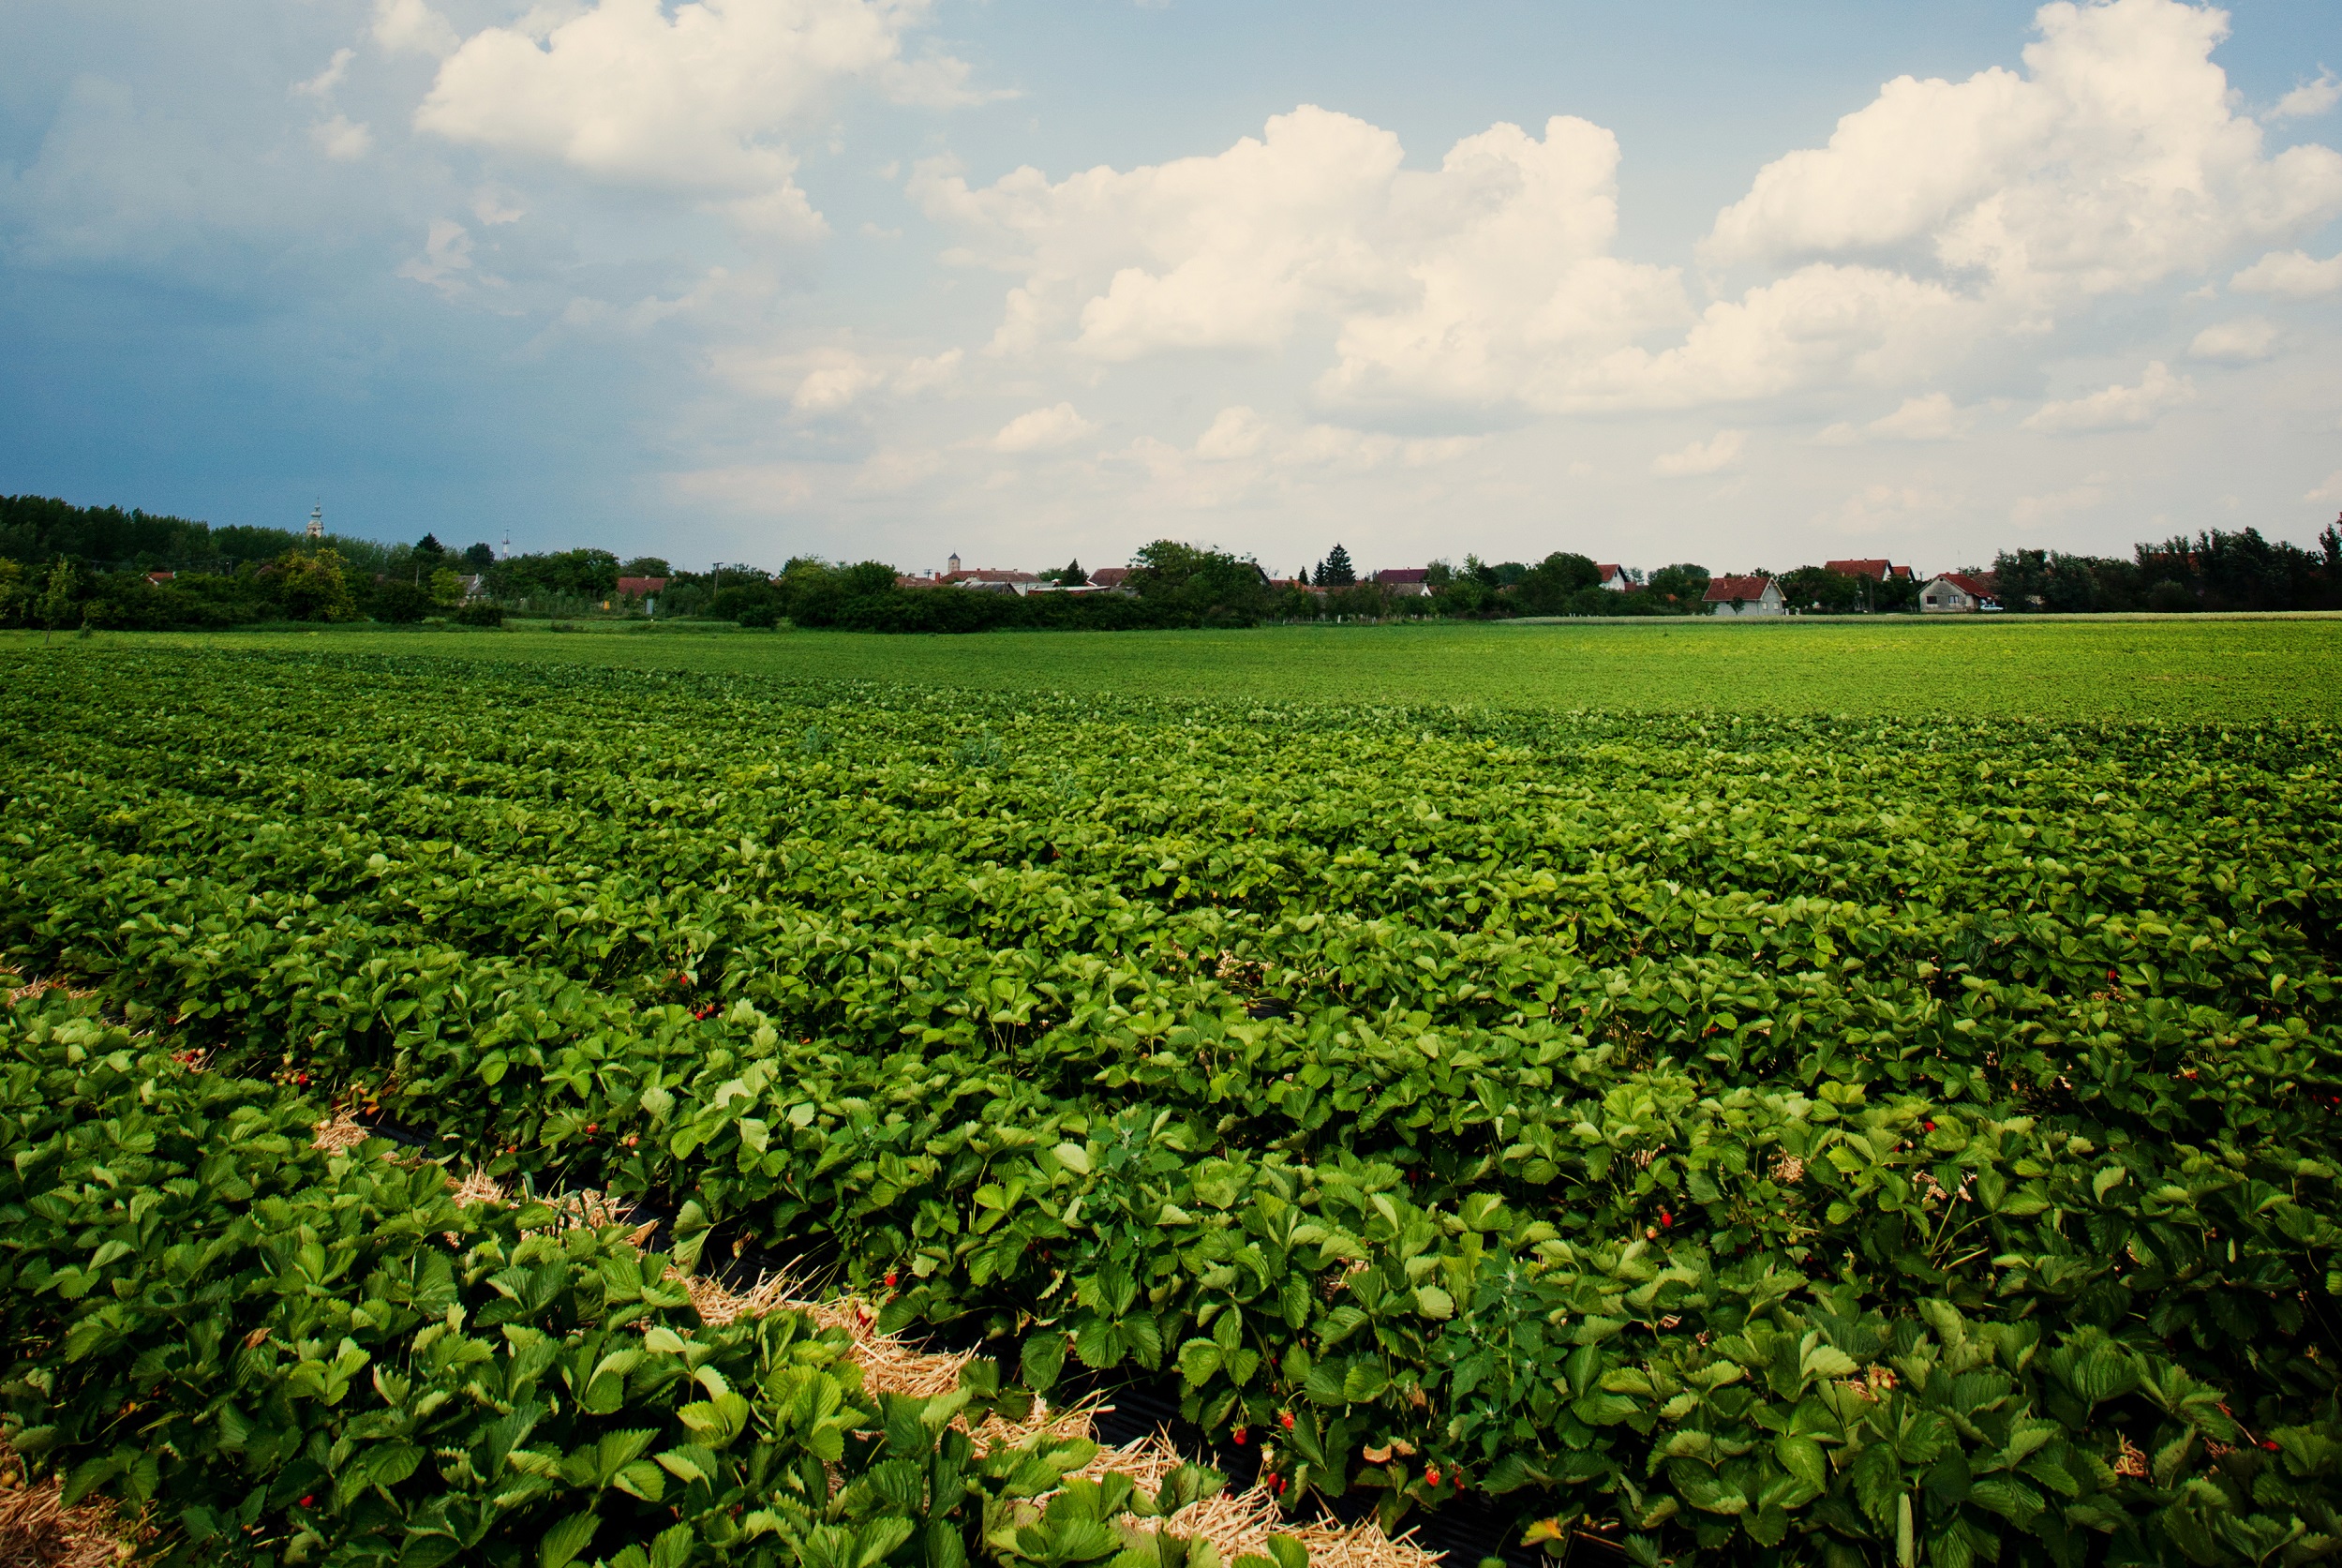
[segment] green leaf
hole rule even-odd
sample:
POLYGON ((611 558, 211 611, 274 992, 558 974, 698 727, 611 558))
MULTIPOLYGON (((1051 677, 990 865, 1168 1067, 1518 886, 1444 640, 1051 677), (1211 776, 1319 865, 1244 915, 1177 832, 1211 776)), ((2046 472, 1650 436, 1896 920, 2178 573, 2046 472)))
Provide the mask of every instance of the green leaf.
POLYGON ((539 1568, 564 1568, 584 1550, 593 1538, 600 1525, 600 1519, 594 1512, 589 1510, 569 1516, 553 1525, 541 1539, 537 1555, 539 1568))
POLYGON ((1827 1490, 1828 1477, 1826 1458, 1819 1443, 1809 1437, 1783 1435, 1774 1439, 1774 1453, 1785 1471, 1816 1495, 1827 1490))
POLYGON ((1040 1331, 1028 1336, 1022 1349, 1020 1361, 1023 1381, 1035 1393, 1046 1393, 1052 1388, 1060 1374, 1067 1351, 1067 1336, 1057 1332, 1040 1331))

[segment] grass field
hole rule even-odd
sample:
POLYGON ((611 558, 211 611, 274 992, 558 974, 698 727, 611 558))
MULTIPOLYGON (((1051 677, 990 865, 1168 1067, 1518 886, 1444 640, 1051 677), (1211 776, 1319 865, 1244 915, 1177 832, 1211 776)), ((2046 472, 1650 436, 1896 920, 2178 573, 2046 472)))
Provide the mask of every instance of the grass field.
MULTIPOLYGON (((987 690, 1039 690, 1214 700, 1470 705, 1511 709, 1777 712, 2175 719, 2332 718, 2342 710, 2342 619, 1996 620, 1824 621, 1727 625, 1697 621, 1280 628, 1253 631, 896 637, 811 632, 759 634, 684 628, 482 632, 334 629, 314 635, 319 648, 544 663, 880 681, 987 690)), ((306 633, 117 639, 277 650, 306 633)))

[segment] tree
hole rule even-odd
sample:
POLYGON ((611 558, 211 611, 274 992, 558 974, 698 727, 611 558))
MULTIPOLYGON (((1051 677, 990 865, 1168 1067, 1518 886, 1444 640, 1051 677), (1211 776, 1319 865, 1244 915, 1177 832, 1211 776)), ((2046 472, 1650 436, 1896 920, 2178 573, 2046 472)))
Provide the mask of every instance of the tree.
POLYGON ((1071 588, 1085 586, 1089 583, 1089 576, 1081 566, 1077 558, 1066 566, 1052 573, 1043 573, 1043 576, 1054 580, 1063 587, 1071 588))
POLYGON ((37 612, 45 628, 44 644, 70 616, 74 605, 76 575, 70 561, 60 556, 52 568, 44 590, 37 602, 37 612))
POLYGON ((427 586, 428 596, 435 605, 444 608, 453 607, 461 600, 464 587, 457 574, 443 565, 431 574, 427 586))
POLYGON ((1532 615, 1552 615, 1563 613, 1572 597, 1582 590, 1600 587, 1600 571, 1590 558, 1572 552, 1554 552, 1523 575, 1515 592, 1522 608, 1532 615))
POLYGON ((1703 601, 1712 576, 1703 565, 1686 562, 1664 566, 1650 575, 1644 591, 1646 597, 1655 597, 1678 613, 1694 613, 1703 601))
POLYGON ((472 574, 484 574, 496 564, 495 549, 485 542, 475 542, 464 551, 462 560, 472 574))
POLYGON ((1311 582, 1308 567, 1305 564, 1298 570, 1295 579, 1296 585, 1304 587, 1309 586, 1311 582))
POLYGON ((340 555, 334 549, 294 550, 288 552, 274 564, 276 596, 288 620, 330 621, 352 619, 355 611, 340 555))
POLYGON ((1256 562, 1217 550, 1160 539, 1141 548, 1133 558, 1133 569, 1126 583, 1138 596, 1200 624, 1251 624, 1264 613, 1267 604, 1266 577, 1256 562))
POLYGON ((432 532, 428 532, 412 547, 413 553, 422 563, 425 570, 429 570, 445 558, 447 551, 432 532))
POLYGON ((628 560, 619 570, 622 576, 670 577, 675 575, 669 561, 664 558, 643 556, 628 560))
POLYGON ((1354 586, 1358 580, 1350 556, 1345 547, 1337 542, 1318 567, 1315 580, 1319 585, 1335 588, 1347 588, 1354 586))
POLYGON ((1806 565, 1783 575, 1778 581, 1785 605, 1794 610, 1838 614, 1852 613, 1862 601, 1861 585, 1854 577, 1821 567, 1806 565))
POLYGON ((377 585, 367 607, 369 618, 376 621, 390 624, 410 624, 421 621, 432 607, 429 597, 421 588, 402 578, 390 578, 377 585))

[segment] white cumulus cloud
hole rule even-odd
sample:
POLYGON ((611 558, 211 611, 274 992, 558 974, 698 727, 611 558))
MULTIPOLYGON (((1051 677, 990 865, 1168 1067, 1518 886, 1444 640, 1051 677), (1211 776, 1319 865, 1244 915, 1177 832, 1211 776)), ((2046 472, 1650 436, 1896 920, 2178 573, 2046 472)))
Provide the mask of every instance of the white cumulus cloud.
POLYGON ((1972 431, 1977 411, 1959 407, 1947 394, 1937 392, 1906 399, 1896 411, 1872 422, 1866 427, 1871 434, 1887 439, 1916 441, 1938 441, 1962 440, 1972 431))
POLYGON ((423 0, 378 0, 371 32, 376 42, 392 54, 413 53, 443 58, 455 51, 461 39, 453 24, 423 0))
POLYGON ((310 132, 312 140, 325 157, 336 160, 348 161, 363 158, 373 147, 372 133, 366 124, 351 122, 345 115, 337 114, 312 127, 310 132))
POLYGON ((2342 101, 2342 82, 2331 70, 2322 70, 2318 79, 2295 87, 2281 97, 2270 112, 2274 118, 2307 118, 2321 115, 2342 101))
POLYGON ((974 242, 958 256, 1022 273, 993 346, 1019 353, 1056 341, 1096 360, 1125 361, 1167 351, 1275 351, 1308 323, 1335 333, 1337 361, 1320 387, 1333 400, 1499 402, 1552 396, 1572 366, 1691 318, 1677 273, 1607 256, 1616 227, 1616 137, 1580 119, 1555 117, 1541 139, 1507 124, 1456 142, 1437 172, 1405 171, 1396 136, 1354 117, 1304 105, 1219 154, 1122 171, 1099 167, 1055 183, 1030 167, 977 189, 943 167, 923 169, 912 186, 933 217, 966 230, 974 242))
POLYGON ((2230 280, 2230 288, 2238 291, 2294 299, 2309 299, 2342 291, 2342 254, 2319 261, 2301 249, 2270 253, 2236 274, 2230 280))
POLYGON ((1651 474, 1661 477, 1687 477, 1717 473, 1736 462, 1746 445, 1747 432, 1736 429, 1721 431, 1706 442, 1694 441, 1678 450, 1659 455, 1650 464, 1651 474))
POLYGON ((2211 57, 2227 26, 2226 13, 2165 0, 2114 0, 2099 5, 2050 4, 2036 15, 2041 37, 2024 51, 2025 74, 1995 67, 1961 82, 1898 77, 1869 106, 1842 119, 1827 147, 1794 152, 1761 170, 1748 196, 1721 213, 1702 254, 1712 264, 1886 254, 1928 255, 1955 275, 1978 276, 2002 295, 2043 302, 2138 288, 2178 272, 2201 271, 2237 245, 2306 231, 2342 210, 2342 154, 2310 143, 2266 157, 2260 127, 2233 112, 2225 73, 2211 57))
POLYGON ((314 77, 294 84, 292 90, 295 94, 321 98, 331 95, 344 79, 350 65, 356 55, 353 49, 344 48, 336 52, 325 67, 314 77))
POLYGON ((1020 454, 1059 448, 1095 430, 1095 425, 1079 414, 1069 402, 1061 402, 1053 406, 1035 409, 1011 420, 1000 429, 989 443, 992 450, 1006 454, 1020 454))
POLYGON ((2275 323, 2265 318, 2252 317, 2209 325, 2196 335, 2189 349, 2191 358, 2242 364, 2267 358, 2274 351, 2279 333, 2275 323))
POLYGON ((2023 422, 2024 427, 2051 434, 2077 433, 2151 426, 2165 413, 2192 400, 2194 384, 2185 376, 2174 376, 2163 361, 2150 362, 2138 385, 2115 384, 2076 399, 2046 403, 2023 422))
MULTIPOLYGON (((957 80, 965 67, 941 57, 912 65, 902 59, 902 36, 924 14, 922 5, 877 0, 701 0, 666 9, 655 0, 600 0, 592 5, 535 10, 515 26, 485 28, 451 49, 414 119, 418 127, 452 141, 561 164, 610 185, 716 200, 747 231, 786 237, 815 235, 827 228, 793 179, 798 160, 780 137, 821 107, 831 88, 846 80, 863 79, 900 97, 929 101, 954 96, 938 83, 957 80)), ((383 18, 422 9, 421 0, 383 0, 383 18)), ((401 22, 402 35, 429 33, 422 22, 401 22)))

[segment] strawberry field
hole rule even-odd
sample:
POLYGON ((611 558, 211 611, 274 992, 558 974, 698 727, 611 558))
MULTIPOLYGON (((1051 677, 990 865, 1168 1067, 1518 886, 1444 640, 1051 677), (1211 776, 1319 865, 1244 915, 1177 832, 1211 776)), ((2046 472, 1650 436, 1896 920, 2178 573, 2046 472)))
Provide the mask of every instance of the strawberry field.
MULTIPOLYGON (((2342 1550, 2342 1232, 2335 1142, 2342 1108, 2342 730, 2307 722, 2206 724, 1551 714, 1069 697, 357 655, 25 648, 0 654, 0 944, 8 965, 96 993, 70 1022, 17 1007, 0 1038, 6 1437, 31 1460, 137 1501, 262 1462, 219 1425, 249 1305, 172 1250, 174 1226, 321 1226, 348 1244, 261 1267, 315 1297, 280 1378, 282 1467, 329 1389, 306 1507, 332 1561, 399 1561, 396 1530, 468 1444, 548 1370, 509 1304, 485 1384, 451 1374, 425 1337, 465 1290, 571 1302, 521 1265, 596 1281, 563 1341, 645 1329, 673 1366, 577 1366, 578 1496, 635 1475, 642 1562, 751 1561, 728 1520, 814 1484, 886 1411, 760 1427, 753 1459, 706 1438, 696 1502, 649 1505, 629 1420, 675 1422, 700 1359, 816 1405, 824 1356, 784 1325, 688 1340, 690 1310, 630 1261, 510 1231, 433 1247, 469 1225, 357 1174, 235 1175, 227 1155, 336 1103, 518 1189, 597 1188, 655 1205, 684 1267, 753 1248, 884 1304, 884 1325, 992 1346, 1002 1388, 1128 1378, 1167 1387, 1204 1436, 1257 1452, 1279 1498, 1410 1521, 1468 1498, 1558 1549, 1589 1531, 1648 1561, 2301 1563, 2342 1550), (138 1053, 201 1053, 202 1086, 138 1053), (183 1105, 212 1131, 137 1131, 183 1105), (397 1456, 341 1486, 368 1442, 397 1456)), ((796 1559, 952 1568, 960 1536, 900 1508, 796 1559)), ((886 1438, 940 1465, 912 1414, 886 1438)))

